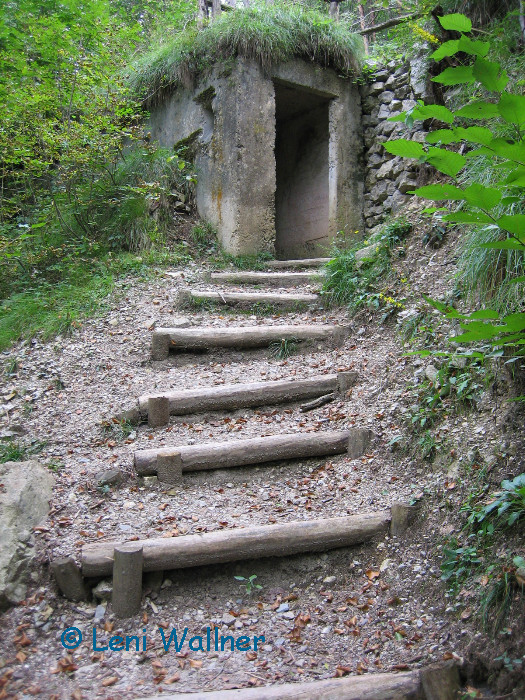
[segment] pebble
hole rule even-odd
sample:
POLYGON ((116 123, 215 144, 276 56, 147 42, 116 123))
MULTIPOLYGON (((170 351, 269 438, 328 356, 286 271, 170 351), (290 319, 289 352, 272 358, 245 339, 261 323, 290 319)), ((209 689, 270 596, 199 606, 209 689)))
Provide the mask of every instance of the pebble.
POLYGON ((104 619, 104 618, 106 611, 106 606, 102 605, 98 605, 95 609, 94 618, 94 623, 96 624, 104 619))

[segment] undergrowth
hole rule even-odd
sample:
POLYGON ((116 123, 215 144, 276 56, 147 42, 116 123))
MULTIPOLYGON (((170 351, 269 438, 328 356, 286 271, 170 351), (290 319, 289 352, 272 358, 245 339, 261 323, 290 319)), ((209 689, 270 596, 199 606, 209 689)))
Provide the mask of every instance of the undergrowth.
MULTIPOLYGON (((516 544, 522 535, 525 516, 525 473, 502 482, 500 490, 492 493, 485 481, 486 475, 484 470, 479 470, 478 487, 473 489, 461 508, 465 523, 459 534, 446 540, 444 545, 441 568, 442 578, 449 587, 449 597, 459 595, 460 590, 470 589, 466 597, 476 599, 477 610, 485 627, 495 634, 502 627, 514 597, 520 594, 520 578, 516 572, 525 566, 525 560, 517 552, 516 544)), ((521 597, 524 589, 521 584, 521 597)))
POLYGON ((397 219, 381 227, 370 239, 346 248, 336 245, 332 251, 330 260, 326 266, 326 276, 323 286, 322 293, 331 304, 346 305, 353 311, 365 306, 372 309, 384 309, 384 318, 403 307, 403 303, 392 296, 393 292, 388 286, 388 282, 394 275, 392 267, 392 259, 396 257, 404 257, 403 239, 412 231, 412 226, 405 219, 397 219))
POLYGON ((158 100, 162 92, 201 76, 205 70, 214 64, 224 64, 229 59, 237 56, 255 60, 265 69, 295 57, 333 68, 344 76, 359 72, 363 49, 362 38, 350 32, 344 22, 336 23, 321 12, 298 5, 287 5, 277 2, 275 5, 257 4, 238 12, 225 12, 200 32, 193 27, 178 34, 170 41, 140 58, 135 65, 129 79, 133 90, 149 105, 158 100))
POLYGON ((183 247, 170 250, 164 248, 145 251, 139 256, 130 253, 108 254, 98 259, 78 258, 65 262, 60 270, 61 280, 55 283, 44 281, 30 285, 24 290, 12 295, 0 303, 0 350, 6 349, 14 342, 21 339, 30 339, 36 336, 46 340, 58 334, 67 334, 80 326, 83 319, 101 313, 107 308, 108 298, 118 278, 130 273, 145 279, 154 275, 159 268, 171 264, 179 264, 187 259, 183 247))

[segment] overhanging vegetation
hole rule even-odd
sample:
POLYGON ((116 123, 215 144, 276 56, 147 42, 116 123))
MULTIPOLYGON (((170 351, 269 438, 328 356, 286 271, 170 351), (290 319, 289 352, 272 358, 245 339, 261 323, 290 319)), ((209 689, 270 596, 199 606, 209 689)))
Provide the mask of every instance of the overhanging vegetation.
POLYGON ((174 36, 171 41, 141 57, 134 66, 130 79, 132 89, 149 105, 154 104, 164 92, 193 79, 215 63, 238 56, 256 60, 266 70, 273 65, 294 58, 299 58, 332 68, 345 75, 357 74, 360 70, 363 53, 363 38, 349 30, 342 22, 336 23, 320 12, 297 6, 265 5, 244 9, 240 12, 225 13, 200 32, 193 27, 174 36))

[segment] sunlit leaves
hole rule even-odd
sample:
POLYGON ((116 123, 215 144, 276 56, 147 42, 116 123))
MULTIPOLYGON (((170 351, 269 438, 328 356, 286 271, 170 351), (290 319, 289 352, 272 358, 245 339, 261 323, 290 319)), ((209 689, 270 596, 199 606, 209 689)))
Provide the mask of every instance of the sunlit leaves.
POLYGON ((473 66, 459 66, 457 67, 449 67, 433 78, 431 79, 435 82, 448 86, 459 84, 469 84, 474 82, 475 77, 473 73, 473 66))
POLYGON ((426 159, 427 162, 432 165, 439 171, 454 178, 464 166, 466 162, 465 157, 458 153, 437 148, 429 147, 426 159))
POLYGON ((498 106, 499 115, 508 123, 515 124, 520 126, 525 124, 525 96, 512 94, 503 92, 501 96, 498 106))
POLYGON ((393 140, 384 144, 385 149, 391 154, 408 158, 420 158, 426 156, 426 152, 421 143, 404 139, 396 139, 398 140, 393 140))
POLYGON ((471 20, 462 14, 456 13, 452 13, 438 18, 442 26, 446 30, 450 30, 467 33, 471 31, 472 27, 471 20))
POLYGON ((490 102, 478 100, 466 105, 455 112, 455 116, 457 116, 475 119, 487 119, 498 115, 498 105, 490 102))
POLYGON ((489 91, 500 92, 505 89, 509 79, 505 70, 502 71, 499 63, 489 61, 485 59, 478 57, 472 68, 474 77, 489 91))

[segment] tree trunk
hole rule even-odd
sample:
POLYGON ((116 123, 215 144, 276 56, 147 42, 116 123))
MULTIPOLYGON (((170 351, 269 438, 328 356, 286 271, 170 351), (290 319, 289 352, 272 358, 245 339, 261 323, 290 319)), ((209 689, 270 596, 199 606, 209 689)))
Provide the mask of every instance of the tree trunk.
POLYGON ((523 43, 525 43, 525 4, 524 0, 520 0, 519 15, 519 22, 521 30, 522 40, 523 43))
POLYGON ((221 14, 222 10, 221 5, 221 0, 212 0, 212 21, 221 14))
POLYGON ((198 7, 198 11, 197 26, 199 30, 203 28, 205 21, 209 17, 208 9, 207 0, 199 0, 198 7))
MULTIPOLYGON (((358 7, 360 20, 361 29, 362 31, 366 30, 366 24, 364 10, 362 3, 358 3, 358 7)), ((366 55, 370 54, 369 53, 369 41, 366 33, 363 37, 366 55)))
POLYGON ((331 18, 335 20, 336 21, 338 21, 339 17, 339 0, 331 0, 330 5, 329 13, 331 18))

